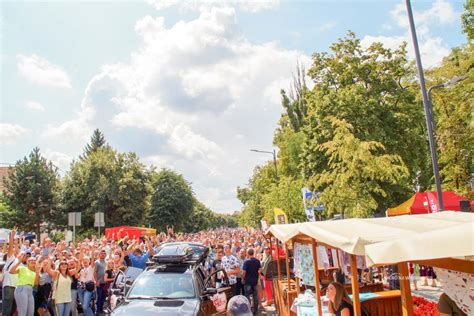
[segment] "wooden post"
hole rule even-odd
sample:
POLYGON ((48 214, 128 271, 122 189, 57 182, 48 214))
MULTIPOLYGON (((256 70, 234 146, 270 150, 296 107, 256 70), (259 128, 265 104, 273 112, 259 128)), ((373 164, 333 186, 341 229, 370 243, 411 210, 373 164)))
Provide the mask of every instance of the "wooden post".
POLYGON ((291 305, 289 301, 289 293, 291 289, 290 284, 291 284, 290 271, 289 261, 288 250, 288 246, 286 242, 285 243, 285 256, 287 281, 287 301, 288 305, 287 309, 288 315, 291 315, 291 310, 290 312, 291 306, 291 305))
POLYGON ((278 281, 281 281, 281 270, 279 254, 279 240, 275 238, 276 245, 276 249, 277 265, 278 281))
POLYGON ((354 311, 354 315, 357 316, 361 316, 361 308, 359 296, 359 287, 358 278, 357 265, 357 261, 356 256, 351 254, 350 258, 351 264, 351 271, 352 291, 352 295, 354 311))
MULTIPOLYGON (((296 289, 297 297, 300 293, 300 281, 299 283, 300 279, 299 278, 295 276, 296 289)), ((296 242, 292 241, 292 245, 293 251, 294 252, 295 247, 295 243, 296 242)))
POLYGON ((315 291, 316 299, 318 310, 318 315, 322 315, 321 296, 320 285, 319 270, 317 252, 317 246, 316 242, 313 238, 312 241, 312 247, 313 265, 314 273, 315 291))
POLYGON ((413 303, 411 293, 410 283, 409 279, 408 266, 406 262, 402 262, 398 264, 398 269, 400 280, 401 299, 402 307, 402 316, 413 316, 413 303))

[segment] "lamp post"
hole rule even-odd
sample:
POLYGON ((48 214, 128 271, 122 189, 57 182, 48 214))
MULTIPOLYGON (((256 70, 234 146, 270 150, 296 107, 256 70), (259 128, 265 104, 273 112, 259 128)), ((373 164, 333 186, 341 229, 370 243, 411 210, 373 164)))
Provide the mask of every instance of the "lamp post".
POLYGON ((430 101, 426 89, 423 70, 419 49, 416 32, 412 10, 410 0, 406 0, 406 5, 410 28, 415 54, 420 84, 423 100, 425 115, 427 129, 433 168, 438 200, 440 211, 444 211, 444 205, 442 197, 442 190, 440 181, 438 164, 437 160, 436 145, 433 135, 433 126, 432 109, 430 101))
POLYGON ((257 152, 257 153, 261 153, 272 154, 273 156, 273 160, 275 172, 275 176, 276 180, 278 180, 277 165, 276 157, 276 153, 275 149, 272 151, 265 151, 254 149, 250 149, 250 151, 257 152))

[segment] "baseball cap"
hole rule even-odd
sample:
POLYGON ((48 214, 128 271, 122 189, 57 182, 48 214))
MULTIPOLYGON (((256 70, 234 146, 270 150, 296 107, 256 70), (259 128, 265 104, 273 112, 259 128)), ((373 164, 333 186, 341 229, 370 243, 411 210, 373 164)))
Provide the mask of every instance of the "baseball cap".
POLYGON ((241 295, 239 295, 232 297, 229 301, 227 306, 227 310, 231 315, 240 316, 253 316, 250 304, 248 300, 245 296, 241 295))

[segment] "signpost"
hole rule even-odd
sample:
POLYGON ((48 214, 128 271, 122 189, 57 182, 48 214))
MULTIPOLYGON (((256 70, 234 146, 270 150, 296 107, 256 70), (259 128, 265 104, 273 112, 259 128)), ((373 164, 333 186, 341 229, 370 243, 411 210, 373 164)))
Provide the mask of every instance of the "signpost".
POLYGON ((81 212, 69 212, 68 215, 68 226, 72 226, 73 228, 73 243, 75 240, 75 230, 76 226, 81 226, 81 212))
POLYGON ((94 227, 98 227, 98 235, 100 239, 100 227, 105 227, 104 213, 102 212, 96 212, 94 218, 94 227))
POLYGON ((314 193, 306 188, 302 188, 302 192, 303 204, 307 217, 307 221, 311 222, 316 220, 314 212, 315 211, 321 212, 325 210, 325 205, 320 201, 319 196, 319 192, 314 192, 314 193))

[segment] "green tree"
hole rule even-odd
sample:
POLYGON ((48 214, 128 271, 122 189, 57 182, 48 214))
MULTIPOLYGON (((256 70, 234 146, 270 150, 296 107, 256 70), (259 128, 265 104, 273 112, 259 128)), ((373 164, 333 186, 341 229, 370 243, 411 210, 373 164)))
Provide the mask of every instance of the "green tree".
POLYGON ((464 34, 465 32, 469 41, 470 41, 474 40, 474 0, 466 0, 466 2, 464 6, 465 7, 465 11, 462 15, 462 23, 464 34))
POLYGON ((85 146, 84 151, 83 157, 86 157, 97 150, 97 149, 106 147, 107 145, 104 134, 98 129, 95 129, 91 137, 90 143, 85 146))
POLYGON ((395 185, 409 173, 399 155, 385 154, 385 148, 381 143, 373 141, 363 141, 355 137, 352 126, 345 121, 332 118, 328 118, 334 130, 334 138, 319 146, 320 153, 327 157, 328 165, 326 170, 311 179, 314 187, 322 188, 321 193, 321 199, 325 202, 327 215, 331 215, 336 212, 343 211, 345 216, 354 217, 366 217, 372 215, 379 205, 374 196, 375 194, 386 197, 388 194, 380 183, 388 182, 395 185))
POLYGON ((64 212, 82 212, 82 229, 93 228, 95 212, 104 212, 105 222, 106 227, 115 226, 126 224, 131 226, 143 224, 144 216, 149 207, 149 195, 150 189, 149 180, 150 176, 141 163, 135 153, 119 153, 108 147, 98 148, 83 159, 73 162, 70 171, 65 177, 61 194, 62 205, 64 212))
POLYGON ((261 204, 263 199, 263 196, 270 191, 271 188, 276 182, 273 162, 269 162, 263 166, 257 166, 254 170, 254 172, 248 183, 247 187, 237 187, 237 196, 243 205, 242 212, 239 217, 239 224, 243 226, 257 227, 260 225, 260 221, 264 216, 265 211, 261 204))
POLYGON ((473 197, 474 193, 469 183, 471 176, 474 172, 474 119, 473 115, 474 93, 474 44, 469 44, 464 47, 453 49, 452 53, 444 59, 441 65, 430 70, 427 76, 430 86, 446 82, 452 78, 468 74, 469 78, 449 88, 433 90, 432 99, 436 123, 436 138, 439 154, 440 173, 444 191, 454 191, 460 194, 473 197))
POLYGON ((23 230, 36 232, 39 236, 41 224, 49 224, 54 218, 55 212, 57 209, 57 198, 55 191, 59 181, 56 168, 40 154, 40 150, 36 146, 29 155, 16 163, 14 169, 10 172, 8 177, 5 182, 5 192, 6 200, 11 210, 6 221, 15 223, 23 230))
MULTIPOLYGON (((364 49, 354 33, 350 32, 347 36, 331 45, 331 53, 314 53, 313 64, 308 73, 314 82, 314 88, 307 93, 308 113, 303 131, 305 136, 301 155, 302 159, 301 166, 305 179, 311 183, 316 191, 326 190, 324 197, 328 202, 345 193, 339 188, 335 187, 330 190, 325 187, 317 187, 324 184, 317 180, 321 174, 327 174, 334 170, 327 147, 322 145, 331 143, 335 137, 333 121, 326 118, 332 117, 351 126, 348 130, 362 144, 376 144, 377 151, 383 148, 383 153, 389 155, 398 155, 408 171, 405 177, 399 177, 397 183, 385 178, 384 173, 373 175, 366 180, 366 186, 380 188, 376 190, 370 189, 371 203, 367 203, 372 211, 381 211, 402 201, 418 187, 422 190, 427 187, 426 178, 419 176, 430 172, 426 165, 427 151, 427 143, 424 134, 423 106, 416 102, 416 93, 410 88, 415 83, 412 70, 406 56, 405 44, 396 50, 385 49, 381 43, 375 43, 364 49)), ((352 170, 340 170, 342 174, 352 170)))
POLYGON ((304 125, 304 121, 306 117, 307 113, 307 105, 306 101, 305 96, 308 90, 305 79, 306 73, 305 68, 298 63, 297 62, 296 70, 296 74, 293 75, 293 82, 290 88, 289 95, 285 90, 281 90, 282 101, 282 105, 284 109, 284 115, 289 119, 287 121, 288 125, 293 131, 298 132, 304 125))
POLYGON ((289 222, 302 222, 306 221, 306 215, 303 208, 301 189, 303 186, 303 182, 302 178, 296 179, 289 177, 281 177, 278 183, 273 185, 268 193, 266 193, 263 197, 261 205, 264 210, 264 217, 268 223, 274 223, 274 208, 281 208, 287 215, 289 222))
POLYGON ((160 172, 154 175, 152 183, 152 190, 151 205, 147 220, 152 226, 162 231, 165 230, 167 225, 174 226, 175 231, 183 230, 187 221, 194 220, 189 216, 192 214, 195 204, 195 198, 190 183, 185 180, 183 176, 169 169, 162 169, 160 172))

